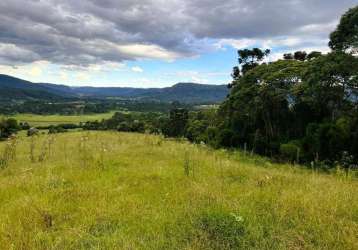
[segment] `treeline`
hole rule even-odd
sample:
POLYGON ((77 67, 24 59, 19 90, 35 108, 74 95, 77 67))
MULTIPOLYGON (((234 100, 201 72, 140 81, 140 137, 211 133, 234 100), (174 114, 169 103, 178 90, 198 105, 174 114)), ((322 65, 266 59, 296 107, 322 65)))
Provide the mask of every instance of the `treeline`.
POLYGON ((151 133, 156 133, 160 131, 154 131, 158 127, 158 123, 163 115, 162 113, 150 112, 145 113, 139 112, 116 112, 111 119, 105 119, 101 121, 96 121, 88 122, 81 124, 81 127, 86 130, 115 130, 125 132, 137 132, 142 133, 147 131, 151 133))
POLYGON ((193 142, 200 143, 202 142, 209 143, 206 132, 207 128, 212 128, 215 126, 216 110, 211 109, 196 111, 189 111, 188 109, 175 107, 169 113, 151 112, 147 113, 139 112, 117 112, 109 119, 105 119, 101 121, 93 121, 80 124, 80 127, 86 130, 116 130, 122 132, 135 132, 142 133, 161 134, 167 137, 185 137, 193 142))
POLYGON ((346 12, 337 28, 331 35, 330 47, 332 51, 324 56, 319 52, 307 53, 303 51, 298 51, 292 54, 285 54, 283 60, 269 63, 262 63, 269 54, 269 50, 263 51, 257 48, 238 51, 238 57, 239 66, 235 67, 232 74, 233 80, 229 86, 231 90, 230 94, 218 110, 214 125, 209 127, 204 130, 202 125, 206 123, 199 119, 198 125, 192 127, 194 123, 189 121, 187 132, 193 130, 208 143, 216 147, 237 147, 246 148, 256 153, 279 159, 309 164, 313 163, 317 166, 324 167, 331 167, 337 164, 347 168, 357 168, 358 158, 358 34, 357 26, 358 20, 358 6, 346 12))
MULTIPOLYGON (((78 101, 59 101, 55 102, 41 101, 9 102, 0 103, 0 114, 11 115, 18 113, 29 113, 43 115, 50 115, 54 114, 67 115, 76 115, 87 114, 106 113, 115 110, 131 111, 138 112, 168 112, 173 107, 173 103, 156 102, 152 101, 124 100, 115 100, 108 99, 104 100, 86 99, 78 101)), ((191 109, 193 106, 186 104, 182 104, 176 103, 176 105, 191 109)))
POLYGON ((358 155, 358 34, 357 26, 358 19, 358 6, 346 12, 337 28, 331 35, 331 40, 329 45, 333 51, 324 55, 319 52, 307 53, 303 51, 298 51, 293 54, 285 54, 284 59, 269 63, 261 63, 270 52, 258 49, 238 51, 239 61, 239 66, 234 68, 230 94, 218 111, 217 130, 218 145, 228 147, 247 147, 260 154, 281 159, 306 163, 312 162, 323 167, 333 166, 337 163, 346 167, 357 167, 358 155))

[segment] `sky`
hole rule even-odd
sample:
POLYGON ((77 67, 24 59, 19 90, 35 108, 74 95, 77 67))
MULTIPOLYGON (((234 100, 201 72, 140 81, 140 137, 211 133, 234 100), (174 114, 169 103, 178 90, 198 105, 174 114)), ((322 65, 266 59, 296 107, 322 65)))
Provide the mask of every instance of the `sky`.
POLYGON ((181 82, 193 82, 207 84, 226 84, 230 82, 232 67, 237 65, 237 49, 257 47, 272 50, 269 60, 277 60, 285 53, 300 50, 329 52, 328 41, 329 35, 338 24, 340 16, 350 8, 358 4, 357 0, 187 0, 0 0, 0 73, 10 75, 35 82, 46 82, 78 86, 162 87, 181 82))

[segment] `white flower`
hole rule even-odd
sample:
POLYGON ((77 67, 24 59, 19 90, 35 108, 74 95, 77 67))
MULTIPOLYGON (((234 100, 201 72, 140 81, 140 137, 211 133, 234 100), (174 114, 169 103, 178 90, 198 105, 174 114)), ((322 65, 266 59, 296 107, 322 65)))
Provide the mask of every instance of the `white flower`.
POLYGON ((244 218, 242 216, 234 214, 235 213, 231 213, 231 214, 235 219, 236 221, 240 223, 244 221, 244 218))

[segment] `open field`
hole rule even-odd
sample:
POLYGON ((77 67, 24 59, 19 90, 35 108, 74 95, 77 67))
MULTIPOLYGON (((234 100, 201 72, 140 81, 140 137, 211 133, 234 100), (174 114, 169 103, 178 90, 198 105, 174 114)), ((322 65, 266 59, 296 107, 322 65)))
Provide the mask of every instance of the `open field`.
POLYGON ((30 138, 20 137, 16 147, 0 142, 0 154, 6 149, 8 161, 3 162, 0 172, 0 249, 358 249, 358 181, 352 177, 341 174, 328 175, 286 165, 273 164, 259 157, 248 157, 238 152, 232 153, 165 139, 156 136, 110 132, 78 132, 30 138))
POLYGON ((88 115, 46 115, 24 114, 18 114, 14 116, 11 116, 11 118, 14 118, 20 122, 27 122, 32 126, 42 126, 55 125, 67 123, 72 123, 77 124, 81 122, 92 121, 98 120, 107 119, 113 116, 114 112, 108 112, 108 113, 88 115))

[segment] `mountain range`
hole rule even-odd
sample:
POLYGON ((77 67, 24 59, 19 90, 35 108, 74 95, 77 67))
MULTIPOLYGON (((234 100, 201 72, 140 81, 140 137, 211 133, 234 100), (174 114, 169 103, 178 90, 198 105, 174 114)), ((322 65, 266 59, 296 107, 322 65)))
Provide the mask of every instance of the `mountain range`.
POLYGON ((132 99, 144 101, 156 101, 167 102, 178 101, 184 103, 217 103, 223 101, 229 92, 227 85, 210 85, 194 83, 178 83, 170 87, 162 88, 141 88, 119 87, 77 87, 47 83, 35 83, 10 76, 0 74, 0 100, 48 100, 88 98, 96 98, 98 99, 113 98, 132 99))

